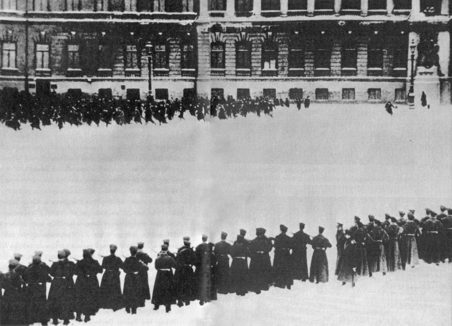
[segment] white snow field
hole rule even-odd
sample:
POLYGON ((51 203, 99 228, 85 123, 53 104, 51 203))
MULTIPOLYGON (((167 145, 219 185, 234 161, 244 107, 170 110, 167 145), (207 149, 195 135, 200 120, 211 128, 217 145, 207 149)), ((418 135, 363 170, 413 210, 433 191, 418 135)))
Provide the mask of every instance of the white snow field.
MULTIPOLYGON (((107 254, 109 243, 117 243, 119 255, 127 255, 129 246, 143 240, 147 251, 155 258, 163 239, 170 238, 173 252, 181 245, 183 235, 192 236, 192 245, 197 245, 203 233, 209 234, 211 241, 217 242, 221 231, 228 232, 231 243, 241 227, 248 230, 247 238, 254 237, 255 227, 266 227, 268 235, 277 235, 281 222, 289 227, 289 232, 296 232, 299 222, 306 222, 306 232, 315 236, 319 225, 326 227, 325 234, 334 245, 328 253, 330 262, 330 283, 319 285, 298 282, 291 291, 274 288, 260 295, 250 294, 244 297, 219 295, 219 300, 201 307, 197 302, 185 308, 174 307, 172 313, 153 311, 150 303, 134 317, 121 312, 101 311, 89 324, 94 325, 410 325, 452 325, 452 264, 434 265, 421 264, 417 268, 384 276, 359 279, 356 288, 344 287, 334 279, 336 222, 341 221, 348 227, 356 214, 366 221, 369 213, 383 220, 384 213, 397 214, 398 210, 416 209, 416 217, 422 217, 426 206, 437 211, 440 204, 452 207, 452 108, 448 106, 411 110, 401 105, 390 117, 381 105, 359 104, 339 105, 314 103, 309 110, 277 107, 273 118, 253 116, 222 121, 216 119, 200 122, 188 116, 182 121, 176 119, 163 126, 150 125, 65 127, 61 130, 54 126, 32 131, 28 125, 18 132, 0 125, 0 270, 5 271, 8 259, 16 252, 24 253, 23 262, 28 263, 35 250, 44 250, 44 261, 54 260, 58 249, 70 248, 75 258, 81 257, 81 248, 92 247, 97 249, 96 254, 107 254)), ((155 273, 151 265, 150 279, 152 288, 155 273)))

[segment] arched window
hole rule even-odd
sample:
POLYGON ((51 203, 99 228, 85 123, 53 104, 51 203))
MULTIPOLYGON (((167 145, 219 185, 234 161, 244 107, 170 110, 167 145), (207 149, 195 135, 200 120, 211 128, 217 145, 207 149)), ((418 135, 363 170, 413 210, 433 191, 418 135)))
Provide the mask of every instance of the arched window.
POLYGON ((236 69, 251 69, 251 42, 246 41, 236 42, 236 69))
POLYGON ((224 69, 225 67, 225 44, 222 42, 215 42, 211 44, 211 68, 214 69, 224 69))
POLYGON ((272 41, 265 41, 262 45, 262 68, 264 72, 267 71, 276 71, 278 67, 278 45, 276 42, 272 41))
POLYGON ((165 12, 182 12, 182 0, 166 0, 165 3, 165 12))

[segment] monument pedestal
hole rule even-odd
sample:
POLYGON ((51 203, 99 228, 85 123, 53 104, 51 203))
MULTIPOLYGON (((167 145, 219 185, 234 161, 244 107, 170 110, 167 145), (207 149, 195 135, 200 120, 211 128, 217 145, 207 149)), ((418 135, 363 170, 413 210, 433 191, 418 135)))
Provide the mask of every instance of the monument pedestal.
POLYGON ((421 96, 423 91, 426 95, 427 103, 431 105, 436 105, 440 104, 441 95, 440 86, 440 80, 438 74, 438 70, 437 66, 433 66, 430 68, 426 68, 418 65, 416 76, 414 80, 415 106, 420 109, 421 105, 421 96))

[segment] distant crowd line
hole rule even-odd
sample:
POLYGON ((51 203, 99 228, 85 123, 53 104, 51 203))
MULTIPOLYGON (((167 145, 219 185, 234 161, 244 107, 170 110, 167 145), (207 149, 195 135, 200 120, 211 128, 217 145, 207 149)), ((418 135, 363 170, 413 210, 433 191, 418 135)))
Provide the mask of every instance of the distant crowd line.
MULTIPOLYGON (((242 297, 249 292, 260 293, 273 286, 290 289, 296 280, 327 283, 329 279, 329 270, 326 250, 333 246, 323 234, 325 229, 320 225, 318 235, 312 238, 304 231, 305 223, 299 223, 299 230, 291 236, 287 235, 288 227, 280 225, 280 234, 274 237, 268 237, 264 228, 256 228, 256 237, 252 240, 246 239, 246 230, 241 229, 234 243, 228 243, 226 231, 221 233, 221 241, 214 244, 203 234, 201 244, 193 248, 189 237, 183 237, 183 246, 174 253, 169 250, 169 240, 164 240, 160 251, 155 259, 156 276, 151 297, 148 275, 148 265, 154 261, 144 250, 144 243, 129 247, 130 255, 124 261, 116 255, 117 245, 110 245, 110 255, 103 257, 101 264, 93 257, 94 249, 83 249, 83 259, 70 259, 71 253, 67 248, 57 252, 57 260, 48 265, 42 259, 42 252, 36 251, 29 266, 21 264, 22 254, 14 254, 14 258, 9 261, 9 271, 0 275, 0 325, 26 325, 36 323, 47 325, 50 319, 55 326, 61 321, 66 325, 72 320, 88 322, 100 309, 124 310, 131 314, 136 314, 138 308, 144 307, 147 300, 151 300, 155 311, 163 305, 168 313, 174 303, 181 307, 197 299, 201 305, 217 299, 217 294, 234 293, 242 297), (307 246, 312 246, 313 253, 308 271, 307 246), (125 275, 123 287, 120 278, 122 271, 125 275), (47 282, 51 287, 47 296, 47 282), (102 274, 99 286, 98 274, 102 274), (273 264, 270 254, 273 250, 273 264)), ((336 235, 337 259, 335 273, 344 286, 348 282, 355 286, 358 277, 403 270, 408 266, 415 267, 421 258, 427 263, 452 262, 452 209, 441 206, 439 215, 430 209, 426 209, 426 216, 419 220, 415 218, 415 211, 399 212, 399 218, 386 214, 383 222, 370 215, 368 224, 364 224, 359 216, 355 216, 353 225, 345 231, 342 223, 338 223, 336 235)))

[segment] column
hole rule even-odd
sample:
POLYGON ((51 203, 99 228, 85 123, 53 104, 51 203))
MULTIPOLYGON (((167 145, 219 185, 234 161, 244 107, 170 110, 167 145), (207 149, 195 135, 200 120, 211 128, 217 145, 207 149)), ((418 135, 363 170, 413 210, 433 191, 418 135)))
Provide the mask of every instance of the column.
POLYGON ((335 15, 338 16, 340 15, 341 8, 342 2, 341 0, 335 0, 334 3, 334 7, 335 15))
POLYGON ((414 54, 414 62, 415 60, 414 67, 414 75, 416 75, 416 62, 418 54, 417 47, 418 44, 420 40, 420 35, 416 32, 411 31, 410 33, 409 31, 408 42, 408 54, 407 52, 408 59, 407 64, 408 62, 407 71, 407 76, 411 78, 411 51, 410 46, 415 45, 416 47, 414 54))
POLYGON ((361 16, 367 16, 368 14, 368 0, 361 0, 361 16))
POLYGON ((235 16, 235 1, 233 0, 227 0, 226 7, 226 17, 227 17, 231 18, 235 16))
POLYGON ((253 14, 256 16, 260 16, 261 14, 261 0, 253 0, 253 14))
POLYGON ((447 76, 449 72, 450 58, 450 32, 448 31, 441 31, 438 34, 439 53, 438 51, 439 58, 439 62, 441 70, 442 73, 447 76))
POLYGON ((314 17, 315 5, 315 0, 307 0, 307 12, 308 16, 312 17, 313 15, 314 17))
POLYGON ((387 15, 391 15, 393 14, 394 6, 394 0, 387 0, 387 6, 386 4, 387 11, 387 15))
POLYGON ((414 15, 418 15, 420 12, 420 0, 412 0, 411 14, 414 15))
POLYGON ((447 15, 451 14, 449 12, 449 4, 450 0, 442 0, 441 13, 441 15, 447 15))
POLYGON ((281 6, 281 16, 286 17, 288 14, 288 0, 281 0, 280 4, 281 6))
POLYGON ((203 18, 205 18, 209 16, 208 13, 209 10, 208 5, 208 0, 204 0, 206 1, 199 1, 199 16, 203 18))

